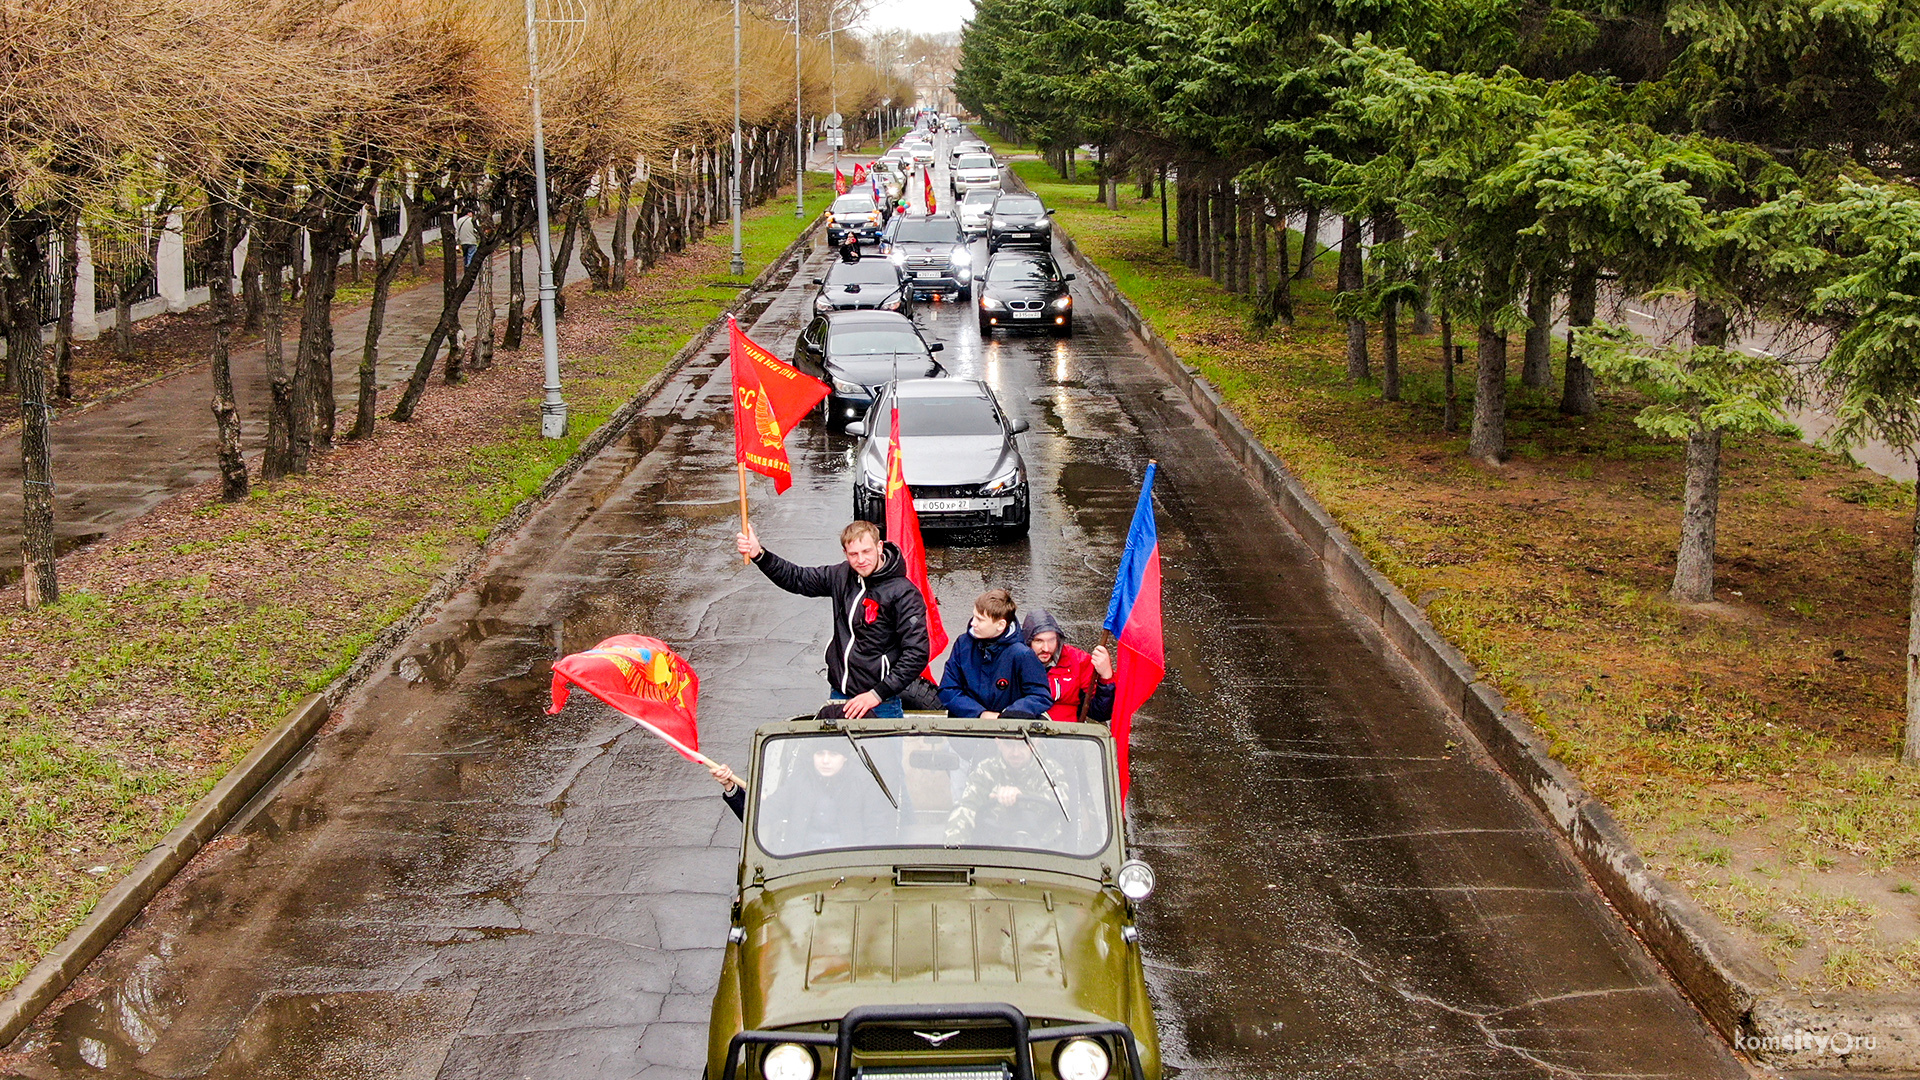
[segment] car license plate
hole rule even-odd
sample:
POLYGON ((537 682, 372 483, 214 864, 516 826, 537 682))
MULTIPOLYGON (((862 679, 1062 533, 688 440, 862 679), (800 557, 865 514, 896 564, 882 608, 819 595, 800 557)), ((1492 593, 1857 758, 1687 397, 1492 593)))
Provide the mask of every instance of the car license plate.
POLYGON ((941 276, 940 271, 936 270, 918 270, 913 273, 916 279, 936 279, 941 276))
POLYGON ((1022 239, 1031 238, 1031 233, 1027 232, 1015 232, 1010 234, 1010 238, 1022 239))
POLYGON ((1043 312, 1039 311, 1016 311, 1011 314, 1015 319, 1038 319, 1042 317, 1043 312))
POLYGON ((996 509, 1008 501, 1003 498, 952 498, 948 499, 914 499, 916 513, 945 513, 990 510, 996 509))

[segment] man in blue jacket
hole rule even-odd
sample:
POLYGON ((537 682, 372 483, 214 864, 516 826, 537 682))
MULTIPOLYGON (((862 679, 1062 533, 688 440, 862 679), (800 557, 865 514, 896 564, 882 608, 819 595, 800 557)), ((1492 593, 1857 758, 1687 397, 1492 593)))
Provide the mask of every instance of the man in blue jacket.
POLYGON ((968 632, 956 640, 945 664, 939 694, 951 717, 996 717, 1043 718, 1053 702, 1045 667, 1032 650, 1022 641, 1013 600, 1006 589, 990 589, 976 600, 968 632))

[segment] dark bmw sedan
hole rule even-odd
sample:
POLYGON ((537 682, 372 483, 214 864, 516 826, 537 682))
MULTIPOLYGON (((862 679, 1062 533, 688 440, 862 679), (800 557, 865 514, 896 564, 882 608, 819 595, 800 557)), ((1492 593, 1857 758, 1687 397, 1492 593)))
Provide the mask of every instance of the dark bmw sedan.
POLYGON ((862 438, 856 451, 858 477, 854 494, 854 515, 877 523, 884 520, 885 483, 892 410, 898 406, 904 475, 922 526, 929 529, 993 528, 1013 538, 1026 535, 1031 518, 1027 471, 1014 436, 1028 429, 1028 422, 1007 416, 985 381, 953 379, 911 379, 881 387, 867 419, 849 426, 849 432, 862 438))
POLYGON ((846 310, 819 314, 800 334, 794 354, 794 367, 829 384, 832 392, 822 405, 829 428, 840 428, 866 414, 879 387, 901 378, 929 378, 945 373, 932 354, 944 349, 941 343, 927 343, 909 318, 897 312, 870 310, 846 310))
POLYGON ((1036 196, 1011 193, 1000 196, 995 202, 989 220, 987 234, 989 252, 996 252, 1003 247, 1012 246, 1034 247, 1049 251, 1052 244, 1052 224, 1048 212, 1036 196))
POLYGON ((864 258, 856 262, 834 260, 823 278, 812 279, 819 288, 812 308, 817 314, 835 310, 866 309, 911 312, 910 292, 904 288, 900 272, 890 260, 883 258, 864 258))
POLYGON ((1062 273, 1054 258, 1048 253, 1008 249, 993 256, 977 286, 979 327, 983 336, 989 336, 995 328, 1045 328, 1062 337, 1072 334, 1072 300, 1066 285, 1075 275, 1062 273))

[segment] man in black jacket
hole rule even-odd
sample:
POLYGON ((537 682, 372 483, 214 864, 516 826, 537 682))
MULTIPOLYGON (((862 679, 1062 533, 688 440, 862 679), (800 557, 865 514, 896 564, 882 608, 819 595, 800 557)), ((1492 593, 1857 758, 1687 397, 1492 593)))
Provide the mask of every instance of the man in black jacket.
POLYGON ((737 536, 737 551, 752 560, 775 585, 802 596, 832 596, 834 613, 833 634, 825 656, 833 700, 843 700, 845 717, 902 716, 899 694, 925 670, 930 657, 925 601, 905 575, 902 555, 896 544, 881 542, 878 526, 866 521, 853 521, 840 534, 847 562, 817 567, 799 567, 763 549, 751 527, 737 536))

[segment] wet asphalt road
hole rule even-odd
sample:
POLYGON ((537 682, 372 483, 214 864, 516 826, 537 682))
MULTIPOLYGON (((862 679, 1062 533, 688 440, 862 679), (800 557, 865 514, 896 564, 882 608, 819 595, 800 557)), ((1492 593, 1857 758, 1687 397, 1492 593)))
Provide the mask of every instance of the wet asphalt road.
MULTIPOLYGON (((306 757, 172 887, 0 1062, 0 1076, 685 1078, 699 1075, 739 836, 710 779, 580 694, 560 718, 543 717, 551 659, 619 632, 646 632, 678 644, 702 675, 702 748, 738 765, 755 724, 812 710, 821 699, 827 604, 782 594, 731 553, 736 517, 725 362, 709 354, 688 365, 627 438, 605 452, 336 718, 306 757)), ((1551 833, 1371 632, 1346 615, 1307 552, 1141 358, 1138 344, 1082 290, 1076 337, 981 341, 965 307, 926 304, 918 315, 955 375, 986 378, 1034 430, 1021 438, 1035 488, 1032 536, 1017 545, 934 535, 930 568, 952 630, 984 586, 1009 585, 1024 606, 1049 605, 1083 640, 1096 632, 1144 462, 1157 457, 1170 674, 1136 726, 1133 835, 1162 882, 1142 920, 1167 1062, 1187 1075, 1228 1077, 1736 1077, 1746 1075, 1607 908, 1551 833)), ((782 497, 755 480, 754 521, 766 545, 791 559, 828 562, 850 507, 849 441, 806 426, 790 440, 795 486, 782 497)), ((796 285, 759 310, 751 332, 779 354, 790 350, 810 289, 796 285)))

